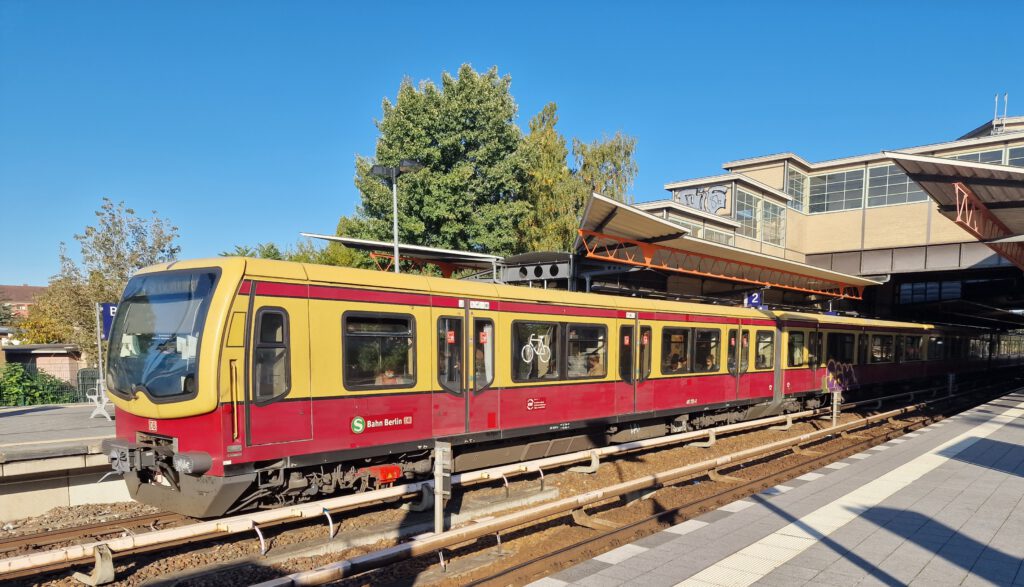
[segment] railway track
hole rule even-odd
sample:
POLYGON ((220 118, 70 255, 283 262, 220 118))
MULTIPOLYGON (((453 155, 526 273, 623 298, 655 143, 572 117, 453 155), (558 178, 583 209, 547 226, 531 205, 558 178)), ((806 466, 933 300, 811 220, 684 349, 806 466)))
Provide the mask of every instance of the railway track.
MULTIPOLYGON (((49 533, 17 537, 0 542, 0 564, 4 563, 2 554, 27 548, 51 545, 122 533, 128 528, 143 528, 173 525, 188 519, 174 514, 157 514, 130 518, 49 533)), ((133 547, 115 550, 114 555, 119 558, 160 551, 168 551, 176 547, 192 543, 205 542, 226 536, 196 533, 190 534, 183 532, 205 523, 177 528, 178 536, 171 540, 159 541, 142 539, 138 541, 132 540, 133 547)), ((92 561, 92 554, 84 550, 74 550, 75 556, 69 556, 62 560, 56 560, 7 573, 0 572, 0 579, 22 578, 62 570, 92 561)), ((238 520, 223 520, 207 523, 226 528, 234 524, 240 524, 238 520)), ((263 528, 294 523, 296 519, 287 519, 274 523, 260 523, 263 528)), ((936 390, 925 390, 914 393, 935 395, 936 390)), ((732 487, 727 491, 734 494, 742 489, 738 487, 732 487)), ((829 456, 817 457, 814 462, 822 461, 829 456)), ((299 516, 306 522, 313 516, 299 516)), ((481 475, 478 480, 487 479, 488 475, 481 475)), ((859 402, 862 406, 871 402, 859 402)), ((739 425, 722 427, 728 429, 739 425)), ((257 527, 251 524, 246 529, 257 527)), ((315 523, 322 525, 323 519, 315 523)), ((223 561, 217 564, 223 567, 223 561)))
POLYGON ((124 533, 134 534, 136 530, 151 531, 191 521, 192 518, 169 512, 159 512, 137 516, 116 519, 110 521, 21 535, 0 540, 0 556, 8 556, 14 552, 26 550, 38 550, 42 547, 46 547, 64 543, 76 543, 87 540, 99 540, 103 538, 124 533))
POLYGON ((882 433, 827 452, 770 474, 728 485, 720 491, 708 496, 688 501, 613 529, 597 530, 595 534, 575 543, 550 551, 478 579, 467 582, 466 586, 485 587, 524 584, 587 560, 621 545, 647 536, 721 506, 744 498, 809 472, 925 426, 927 421, 919 421, 904 425, 895 430, 889 429, 882 433))
POLYGON ((786 441, 780 441, 761 454, 748 450, 736 454, 736 460, 718 458, 649 476, 646 487, 634 480, 588 494, 560 500, 561 504, 540 505, 520 515, 512 514, 396 546, 261 583, 259 587, 278 587, 321 584, 339 581, 344 585, 390 583, 401 577, 418 576, 422 583, 493 585, 523 584, 594 556, 725 504, 750 495, 943 418, 947 414, 980 404, 1004 393, 976 389, 976 398, 958 398, 959 407, 949 406, 938 415, 916 416, 913 422, 898 422, 911 411, 936 407, 934 401, 868 418, 872 423, 866 426, 845 424, 836 429, 826 428, 786 447, 786 441), (731 479, 712 494, 667 507, 661 498, 657 505, 664 510, 612 529, 600 528, 602 521, 594 522, 583 509, 591 508, 603 517, 612 516, 619 506, 610 500, 647 491, 675 489, 688 480, 747 473, 784 455, 788 449, 798 454, 800 462, 752 479, 731 479), (538 527, 567 526, 566 522, 598 531, 567 546, 557 544, 529 545, 529 551, 543 553, 486 575, 470 570, 456 576, 439 572, 433 575, 434 581, 426 580, 424 574, 428 568, 435 568, 439 559, 449 565, 494 549, 495 541, 481 538, 507 532, 512 536, 525 536, 538 527), (875 434, 866 438, 855 438, 873 430, 875 434), (832 441, 842 445, 837 448, 827 448, 832 441), (812 446, 813 452, 804 450, 803 446, 812 446))

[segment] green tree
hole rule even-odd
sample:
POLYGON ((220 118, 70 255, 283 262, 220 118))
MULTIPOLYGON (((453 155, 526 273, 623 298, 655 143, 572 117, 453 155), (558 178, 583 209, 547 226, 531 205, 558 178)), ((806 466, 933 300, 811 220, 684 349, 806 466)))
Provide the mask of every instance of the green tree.
POLYGON ((95 362, 95 304, 119 300, 128 279, 137 271, 146 266, 173 261, 181 249, 176 243, 178 229, 153 211, 149 217, 142 217, 122 202, 116 203, 105 197, 97 213, 97 225, 86 227, 83 233, 74 236, 81 249, 81 264, 69 256, 65 243, 60 243, 60 272, 51 278, 47 289, 30 309, 29 316, 21 325, 27 342, 64 342, 76 344, 91 361, 95 362))
POLYGON ((634 158, 636 143, 635 138, 618 131, 613 137, 600 140, 587 144, 575 138, 573 142, 573 152, 576 164, 576 175, 593 191, 610 198, 627 203, 632 203, 633 199, 629 193, 638 171, 634 158))
POLYGON ((575 238, 580 210, 588 194, 587 186, 577 178, 567 164, 568 149, 566 140, 555 128, 558 120, 556 103, 548 103, 529 123, 529 132, 522 141, 521 150, 526 172, 526 189, 532 208, 528 221, 523 225, 524 237, 530 250, 541 251, 568 251, 575 238))
POLYGON ((12 309, 9 303, 5 302, 4 300, 0 300, 0 326, 13 326, 15 321, 15 317, 12 309))
POLYGON ((460 250, 483 251, 504 255, 522 252, 525 248, 520 225, 531 209, 523 190, 525 177, 519 151, 521 133, 515 122, 517 106, 510 92, 511 77, 499 75, 495 67, 481 74, 467 64, 460 68, 456 77, 444 72, 440 87, 429 81, 414 86, 409 79, 402 81, 395 104, 385 98, 382 118, 376 123, 380 132, 374 158, 357 157, 355 184, 363 197, 355 215, 357 233, 351 236, 387 241, 391 239, 392 194, 390 188, 369 172, 373 163, 394 166, 404 159, 417 160, 424 168, 399 178, 399 237, 402 242, 460 250))

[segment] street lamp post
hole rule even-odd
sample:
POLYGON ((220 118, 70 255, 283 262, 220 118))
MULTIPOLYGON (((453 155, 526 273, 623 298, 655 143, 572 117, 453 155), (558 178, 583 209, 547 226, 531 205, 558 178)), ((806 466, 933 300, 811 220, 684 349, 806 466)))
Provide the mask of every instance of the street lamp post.
POLYGON ((393 264, 395 273, 399 273, 398 207, 397 186, 397 180, 400 175, 417 171, 423 167, 419 162, 412 160, 401 160, 398 166, 373 165, 369 173, 380 178, 386 183, 390 183, 392 189, 393 209, 393 264))

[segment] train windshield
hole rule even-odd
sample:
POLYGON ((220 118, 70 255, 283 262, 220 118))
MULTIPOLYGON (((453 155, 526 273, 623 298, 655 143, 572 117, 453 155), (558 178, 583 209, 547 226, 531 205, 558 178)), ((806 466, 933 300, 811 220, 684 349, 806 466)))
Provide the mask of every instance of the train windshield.
POLYGON ((219 272, 206 269, 176 271, 136 276, 129 281, 119 306, 109 339, 106 386, 113 393, 128 400, 140 391, 155 400, 173 401, 195 395, 198 355, 202 330, 210 300, 219 272))

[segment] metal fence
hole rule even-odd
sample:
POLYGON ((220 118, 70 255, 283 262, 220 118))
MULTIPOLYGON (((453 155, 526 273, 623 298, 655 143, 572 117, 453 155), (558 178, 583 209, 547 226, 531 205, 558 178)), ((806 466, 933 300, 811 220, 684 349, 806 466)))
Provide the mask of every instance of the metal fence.
POLYGON ((83 403, 89 401, 86 395, 95 393, 100 372, 95 368, 78 368, 72 365, 40 365, 29 363, 0 363, 0 406, 20 406, 27 405, 83 403))

